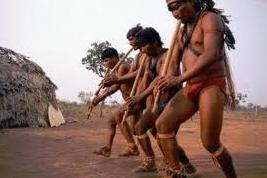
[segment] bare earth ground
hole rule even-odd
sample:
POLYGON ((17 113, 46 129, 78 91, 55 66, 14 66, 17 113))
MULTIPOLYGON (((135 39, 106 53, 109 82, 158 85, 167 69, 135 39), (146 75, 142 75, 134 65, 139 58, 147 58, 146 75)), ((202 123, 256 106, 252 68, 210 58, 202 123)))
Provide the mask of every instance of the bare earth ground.
MULTIPOLYGON (((92 121, 79 120, 78 122, 70 122, 58 128, 36 128, 8 129, 0 130, 0 178, 48 178, 53 177, 62 178, 103 178, 107 177, 112 178, 159 178, 164 173, 148 173, 140 175, 132 172, 132 169, 139 165, 139 157, 133 157, 123 158, 116 156, 124 149, 125 143, 120 132, 117 132, 111 157, 107 158, 95 155, 92 152, 104 144, 106 129, 107 113, 105 113, 103 118, 98 118, 94 115, 92 121)), ((239 177, 242 178, 267 178, 267 120, 266 116, 260 116, 256 117, 245 114, 231 113, 227 113, 225 116, 222 138, 224 143, 232 153, 239 177)), ((220 171, 213 167, 208 153, 201 146, 199 134, 199 121, 196 117, 185 123, 181 129, 179 137, 179 142, 184 148, 198 170, 200 178, 219 178, 223 177, 220 171)), ((162 157, 154 141, 152 141, 156 152, 158 167, 162 167, 162 157)))

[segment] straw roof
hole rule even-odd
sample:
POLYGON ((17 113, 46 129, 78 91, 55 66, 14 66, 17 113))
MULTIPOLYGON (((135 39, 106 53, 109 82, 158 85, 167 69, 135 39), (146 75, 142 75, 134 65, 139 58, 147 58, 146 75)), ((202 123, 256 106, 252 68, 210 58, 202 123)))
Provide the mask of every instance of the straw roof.
POLYGON ((49 126, 48 117, 48 107, 50 102, 57 109, 57 103, 56 98, 55 91, 57 87, 46 75, 42 68, 34 62, 29 60, 29 58, 15 52, 9 49, 4 48, 0 46, 0 128, 21 127, 44 127, 49 126))

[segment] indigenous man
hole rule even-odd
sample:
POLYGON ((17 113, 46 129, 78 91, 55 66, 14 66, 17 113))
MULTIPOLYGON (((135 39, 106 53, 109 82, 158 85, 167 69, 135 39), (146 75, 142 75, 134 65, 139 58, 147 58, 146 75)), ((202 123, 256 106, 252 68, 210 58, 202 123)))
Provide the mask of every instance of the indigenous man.
MULTIPOLYGON (((105 155, 106 151, 107 152, 107 156, 109 156, 111 151, 111 148, 115 134, 116 130, 117 123, 128 143, 128 145, 125 150, 124 153, 121 153, 120 156, 123 156, 138 155, 139 153, 135 144, 133 144, 134 142, 132 136, 129 131, 130 129, 132 135, 134 132, 133 126, 141 113, 137 112, 128 116, 129 124, 130 124, 130 128, 129 130, 129 126, 126 122, 122 124, 121 123, 124 112, 123 111, 123 107, 120 107, 117 111, 113 112, 117 115, 116 120, 115 122, 112 118, 109 123, 110 129, 108 139, 108 144, 100 149, 101 150, 94 152, 97 154, 105 155)), ((123 74, 124 75, 109 75, 105 77, 103 82, 104 86, 109 88, 113 86, 129 85, 130 83, 132 87, 132 85, 138 69, 140 61, 139 59, 141 55, 141 53, 140 53, 136 55, 136 59, 131 65, 129 70, 128 68, 128 72, 123 74)), ((138 24, 138 25, 130 29, 127 33, 127 38, 129 42, 129 43, 133 48, 134 50, 138 50, 139 48, 135 41, 135 37, 138 32, 144 28, 138 24)), ((126 92, 128 97, 132 89, 130 89, 126 92)), ((100 102, 101 101, 96 101, 96 103, 100 102)), ((100 99, 95 99, 98 100, 100 99)))
MULTIPOLYGON (((135 78, 137 74, 138 68, 140 67, 141 61, 143 54, 142 52, 139 52, 136 56, 130 67, 130 69, 128 73, 122 76, 119 76, 115 75, 109 76, 104 79, 104 86, 110 86, 114 84, 121 84, 130 82, 134 82, 135 78)), ((126 36, 128 40, 130 45, 132 46, 134 50, 136 50, 140 49, 140 48, 136 42, 136 35, 144 28, 138 24, 138 25, 132 28, 127 32, 127 36, 126 36)), ((131 128, 133 133, 134 133, 134 126, 137 120, 141 114, 142 109, 145 108, 145 104, 143 102, 138 108, 134 108, 136 109, 135 113, 133 113, 129 114, 127 121, 129 122, 131 128)), ((142 85, 140 82, 142 79, 144 73, 144 69, 142 69, 141 76, 139 77, 138 84, 139 86, 142 85)))
MULTIPOLYGON (((152 129, 152 134, 156 137, 155 125, 155 121, 161 112, 164 108, 168 101, 177 91, 181 89, 181 86, 176 86, 169 90, 161 97, 157 111, 153 114, 152 110, 154 99, 152 94, 154 85, 157 80, 155 79, 158 75, 163 65, 162 64, 165 57, 166 57, 167 49, 162 48, 162 42, 159 33, 153 28, 149 27, 142 30, 137 34, 136 38, 137 42, 141 47, 141 51, 147 55, 150 58, 149 61, 145 67, 145 73, 142 82, 147 84, 144 86, 148 86, 144 92, 143 89, 138 89, 137 95, 133 97, 127 99, 127 103, 131 110, 131 106, 137 105, 141 101, 146 99, 146 108, 135 126, 135 130, 137 137, 139 143, 141 147, 145 154, 145 158, 142 165, 138 167, 135 171, 138 172, 148 172, 156 170, 155 161, 155 157, 153 149, 152 149, 150 140, 146 132, 150 129, 152 129)), ((192 164, 189 161, 183 149, 179 147, 178 151, 181 158, 180 160, 186 168, 187 174, 192 176, 196 171, 192 164)), ((179 75, 181 70, 177 69, 175 70, 171 70, 175 72, 174 75, 179 75)), ((175 64, 171 67, 178 67, 175 64)))
MULTIPOLYGON (((140 62, 141 57, 143 54, 144 53, 140 52, 136 55, 135 59, 131 65, 130 70, 127 74, 119 77, 117 76, 108 76, 104 81, 104 86, 109 86, 115 83, 122 83, 129 82, 129 80, 134 81, 135 78, 141 61, 140 62)), ((132 28, 127 32, 127 36, 126 36, 128 40, 130 45, 132 46, 134 50, 136 50, 140 49, 140 48, 136 42, 136 35, 144 28, 138 24, 136 24, 138 25, 132 28)), ((140 82, 141 80, 142 76, 141 78, 140 76, 140 82)), ((143 71, 142 74, 140 75, 143 75, 143 71)))
MULTIPOLYGON (((139 155, 138 147, 137 147, 135 143, 130 129, 127 123, 123 125, 120 123, 122 115, 123 114, 122 107, 118 107, 112 114, 110 118, 108 123, 109 127, 109 131, 107 140, 107 144, 105 146, 94 152, 95 154, 102 155, 108 157, 110 156, 112 145, 116 131, 116 126, 118 125, 120 129, 128 144, 127 148, 126 148, 125 152, 121 153, 120 156, 135 156, 139 155)), ((118 90, 120 90, 124 99, 125 99, 129 96, 132 86, 132 82, 126 82, 128 83, 120 84, 113 84, 112 86, 105 88, 104 92, 95 97, 92 102, 93 106, 97 105, 99 102, 103 100, 108 96, 114 93, 118 90)), ((112 69, 118 62, 119 60, 119 56, 117 50, 113 48, 108 48, 103 51, 101 58, 103 60, 104 64, 108 69, 112 69)), ((130 66, 123 62, 113 74, 119 77, 124 75, 128 73, 130 66)))
MULTIPOLYGON (((213 0, 166 0, 169 10, 175 18, 181 20, 185 27, 182 29, 175 47, 176 54, 177 58, 171 58, 179 63, 182 62, 183 66, 183 73, 179 76, 167 75, 159 80, 156 88, 161 91, 171 87, 179 85, 186 81, 186 87, 181 90, 172 98, 163 111, 156 122, 156 126, 160 143, 165 156, 169 163, 171 173, 171 177, 182 178, 186 177, 182 172, 177 156, 177 142, 175 136, 175 132, 179 127, 185 121, 198 111, 200 112, 200 122, 201 138, 203 146, 210 152, 214 161, 222 170, 227 178, 237 178, 231 156, 220 140, 220 135, 222 127, 224 105, 226 101, 226 89, 232 89, 228 64, 226 61, 226 55, 224 45, 224 41, 230 47, 234 48, 235 41, 230 30, 225 23, 228 23, 227 18, 221 14, 222 12, 213 8, 214 4, 213 0)), ((230 91, 233 97, 233 92, 230 91)))

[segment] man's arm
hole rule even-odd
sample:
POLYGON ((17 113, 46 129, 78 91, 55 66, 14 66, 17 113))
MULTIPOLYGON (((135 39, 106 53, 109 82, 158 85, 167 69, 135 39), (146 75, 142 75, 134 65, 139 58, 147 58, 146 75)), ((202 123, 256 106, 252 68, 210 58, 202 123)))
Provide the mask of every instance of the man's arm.
POLYGON ((122 83, 129 82, 130 79, 131 81, 134 80, 135 76, 136 78, 137 71, 135 71, 130 73, 129 73, 121 77, 117 78, 116 84, 117 83, 121 84, 122 83))
POLYGON ((203 17, 201 27, 204 34, 203 44, 204 46, 204 51, 198 58, 198 59, 194 65, 185 71, 182 75, 178 76, 169 75, 160 78, 157 87, 156 85, 157 90, 164 90, 168 88, 179 84, 185 81, 187 81, 194 77, 206 69, 211 65, 218 60, 221 54, 223 35, 223 23, 220 17, 217 15, 213 13, 208 13, 203 17))
POLYGON ((129 80, 133 81, 135 78, 137 74, 138 68, 138 64, 140 60, 139 60, 141 55, 140 54, 140 53, 136 55, 135 59, 130 66, 130 68, 128 72, 128 73, 118 77, 117 81, 119 82, 117 83, 124 83, 129 81, 129 80))
POLYGON ((135 96, 131 97, 126 100, 127 105, 130 106, 134 106, 146 98, 147 96, 152 94, 155 86, 156 86, 157 82, 158 82, 158 78, 155 78, 145 90, 135 96))
POLYGON ((154 88, 156 85, 158 81, 158 77, 156 77, 150 84, 143 92, 141 92, 139 96, 141 100, 145 98, 149 95, 153 93, 154 88))
POLYGON ((131 64, 130 69, 130 70, 126 72, 128 73, 123 75, 112 77, 111 75, 108 79, 107 77, 104 81, 103 80, 104 86, 108 86, 114 84, 122 84, 127 82, 132 81, 134 80, 137 74, 138 64, 138 60, 139 62, 138 58, 131 64))
POLYGON ((179 38, 177 39, 173 49, 173 53, 172 54, 170 63, 168 68, 167 75, 170 75, 177 76, 181 74, 180 64, 182 59, 182 50, 181 45, 179 40, 180 38, 180 34, 182 33, 179 33, 179 38))
MULTIPOLYGON (((116 92, 116 91, 120 89, 120 84, 113 84, 113 85, 109 87, 99 96, 98 95, 98 100, 100 100, 99 102, 106 98, 106 97, 111 95, 116 92)), ((121 64, 119 68, 118 67, 117 77, 121 77, 125 75, 129 70, 125 64, 121 64)))
POLYGON ((112 95, 114 93, 118 90, 119 90, 120 86, 121 85, 115 84, 110 87, 105 88, 103 93, 100 94, 93 99, 92 104, 95 106, 96 105, 103 100, 108 96, 112 95))

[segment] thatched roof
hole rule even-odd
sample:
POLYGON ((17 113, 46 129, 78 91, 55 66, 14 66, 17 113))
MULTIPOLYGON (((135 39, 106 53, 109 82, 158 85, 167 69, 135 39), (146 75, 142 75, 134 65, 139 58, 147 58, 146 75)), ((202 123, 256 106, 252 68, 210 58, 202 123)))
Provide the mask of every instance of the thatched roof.
POLYGON ((17 127, 42 127, 49 126, 48 119, 48 106, 50 102, 56 109, 57 107, 55 91, 57 87, 45 74, 41 67, 35 63, 29 60, 28 58, 9 49, 4 48, 0 47, 0 128, 17 127))

